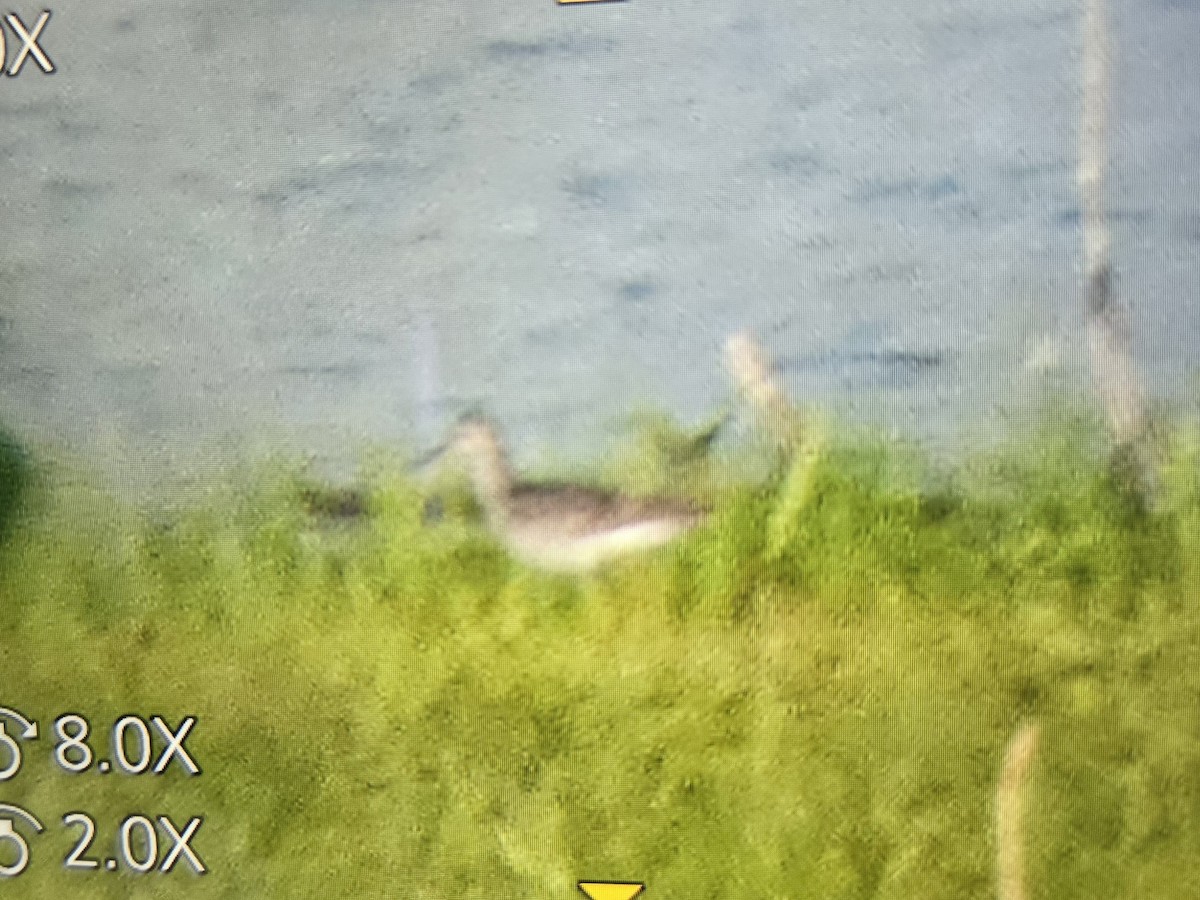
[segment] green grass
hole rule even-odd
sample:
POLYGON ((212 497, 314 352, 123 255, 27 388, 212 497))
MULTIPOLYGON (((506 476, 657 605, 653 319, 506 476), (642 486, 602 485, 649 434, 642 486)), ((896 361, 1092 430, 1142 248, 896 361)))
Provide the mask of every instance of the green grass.
POLYGON ((10 433, 0 427, 0 542, 7 536, 16 518, 20 514, 32 475, 32 467, 25 451, 10 433))
MULTIPOLYGON (((577 879, 647 880, 647 900, 779 898, 973 898, 995 895, 993 797, 1004 744, 1020 722, 1036 718, 1044 728, 1028 801, 1029 873, 1033 898, 1194 898, 1200 830, 1200 439, 1182 427, 1172 436, 1155 511, 1139 511, 1106 475, 1094 428, 1059 424, 1005 452, 968 460, 952 473, 930 471, 918 454, 855 436, 836 440, 759 480, 738 478, 739 460, 700 461, 691 487, 716 505, 711 524, 679 545, 574 580, 519 567, 454 508, 436 528, 422 524, 423 497, 398 466, 374 465, 364 517, 345 523, 314 516, 310 481, 285 464, 230 478, 201 505, 152 515, 123 507, 82 479, 48 475, 27 496, 0 552, 0 702, 42 720, 43 734, 0 799, 27 807, 50 825, 20 886, 21 898, 171 898, 574 898, 577 879), (99 750, 120 714, 200 720, 187 745, 204 770, 199 778, 61 773, 50 762, 53 717, 70 711, 90 718, 99 750), (212 870, 209 876, 63 873, 75 833, 58 824, 73 809, 89 812, 101 829, 91 856, 106 856, 119 819, 132 813, 206 816, 194 844, 212 870)), ((669 480, 669 472, 647 459, 626 468, 639 487, 669 480)))

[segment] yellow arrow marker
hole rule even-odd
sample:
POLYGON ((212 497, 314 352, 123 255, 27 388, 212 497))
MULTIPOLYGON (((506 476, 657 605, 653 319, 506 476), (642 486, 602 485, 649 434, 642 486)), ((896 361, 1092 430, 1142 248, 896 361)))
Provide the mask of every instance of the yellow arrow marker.
POLYGON ((645 887, 644 883, 589 882, 579 882, 578 888, 592 900, 633 900, 645 887))

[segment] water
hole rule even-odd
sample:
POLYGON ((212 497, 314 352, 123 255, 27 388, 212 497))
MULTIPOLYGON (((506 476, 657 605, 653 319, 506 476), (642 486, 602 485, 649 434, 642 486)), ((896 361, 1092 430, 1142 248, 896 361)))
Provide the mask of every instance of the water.
MULTIPOLYGON (((28 437, 85 455, 120 484, 177 479, 233 458, 283 448, 344 464, 364 442, 426 447, 457 412, 480 406, 500 420, 526 459, 594 456, 613 440, 634 407, 658 405, 686 420, 704 420, 731 392, 720 366, 720 344, 734 329, 752 327, 773 352, 796 399, 932 442, 982 439, 1026 412, 1049 386, 1084 389, 1077 290, 1078 212, 1074 175, 1079 33, 1077 4, 1052 0, 841 4, 819 0, 646 0, 560 7, 547 0, 457 3, 197 2, 57 4, 41 43, 60 69, 50 77, 30 69, 0 90, 5 166, 0 415, 28 437)), ((1200 3, 1163 0, 1114 7, 1118 60, 1110 193, 1120 293, 1133 309, 1139 354, 1156 397, 1185 398, 1200 359, 1200 277, 1200 3)))

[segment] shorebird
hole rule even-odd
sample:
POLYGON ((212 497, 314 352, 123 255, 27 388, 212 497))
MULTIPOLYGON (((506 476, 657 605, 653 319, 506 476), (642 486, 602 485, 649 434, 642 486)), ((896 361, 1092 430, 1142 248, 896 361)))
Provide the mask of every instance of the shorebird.
POLYGON ((724 359, 727 370, 735 381, 740 394, 754 411, 761 427, 782 447, 789 448, 797 443, 801 434, 801 422, 799 412, 788 397, 781 384, 773 362, 766 351, 750 332, 741 332, 731 336, 726 342, 724 349, 724 359))
POLYGON ((487 420, 474 416, 459 421, 450 442, 434 456, 452 455, 465 460, 477 500, 483 508, 488 527, 515 557, 546 570, 562 572, 584 572, 621 555, 665 545, 704 522, 709 511, 687 500, 663 497, 639 497, 563 482, 529 482, 516 479, 499 435, 487 420))

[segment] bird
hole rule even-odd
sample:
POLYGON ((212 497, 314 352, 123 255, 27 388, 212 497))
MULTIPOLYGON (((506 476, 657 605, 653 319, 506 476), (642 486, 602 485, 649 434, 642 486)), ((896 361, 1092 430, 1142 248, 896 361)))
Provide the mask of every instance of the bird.
POLYGON ((515 558, 549 572, 584 573, 616 558, 668 544, 706 521, 710 510, 687 499, 668 497, 639 497, 568 482, 531 482, 516 478, 503 443, 495 427, 485 418, 475 414, 459 419, 447 444, 434 453, 435 458, 450 455, 464 460, 476 498, 482 508, 488 528, 515 558))
POLYGON ((767 352, 750 331, 743 331, 732 335, 727 339, 724 349, 725 366, 735 383, 741 396, 753 410, 760 427, 782 448, 792 449, 801 441, 802 425, 800 413, 785 392, 774 364, 767 352))

